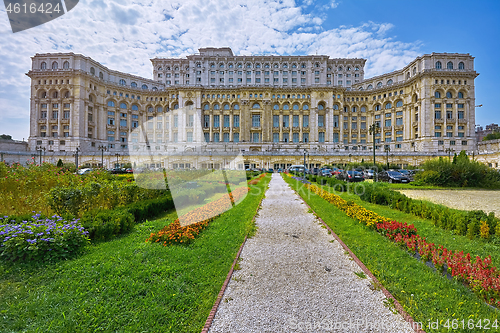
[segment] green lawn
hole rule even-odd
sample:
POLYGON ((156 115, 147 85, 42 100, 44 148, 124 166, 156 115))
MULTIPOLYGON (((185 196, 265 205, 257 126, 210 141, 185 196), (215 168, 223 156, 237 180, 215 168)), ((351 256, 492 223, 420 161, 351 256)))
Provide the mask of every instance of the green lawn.
POLYGON ((252 188, 244 201, 212 222, 191 245, 164 247, 158 244, 144 243, 151 233, 157 231, 177 217, 174 211, 159 219, 138 224, 131 233, 111 241, 90 245, 79 258, 52 264, 37 265, 0 263, 0 332, 200 332, 214 303, 244 237, 252 228, 251 222, 269 180, 269 176, 252 188))
MULTIPOLYGON (((423 322, 425 332, 479 332, 476 328, 470 330, 466 328, 457 330, 448 329, 443 326, 447 320, 471 320, 488 319, 492 323, 495 319, 500 328, 500 311, 493 309, 487 305, 462 284, 455 281, 451 281, 435 272, 423 263, 413 258, 405 251, 384 237, 360 223, 348 217, 333 205, 318 196, 311 193, 298 182, 285 176, 286 181, 299 192, 311 207, 332 229, 395 297, 410 315, 418 322, 423 322), (425 327, 429 321, 434 322, 438 320, 440 328, 436 330, 425 327)), ((391 214, 401 217, 400 212, 383 207, 376 212, 382 213, 389 218, 391 214)), ((445 240, 446 236, 439 236, 439 231, 435 230, 435 238, 441 237, 445 240)), ((427 236, 427 230, 420 229, 418 233, 427 236)), ((455 240, 455 245, 459 245, 461 240, 455 240)), ((379 208, 372 205, 366 208, 379 208)))

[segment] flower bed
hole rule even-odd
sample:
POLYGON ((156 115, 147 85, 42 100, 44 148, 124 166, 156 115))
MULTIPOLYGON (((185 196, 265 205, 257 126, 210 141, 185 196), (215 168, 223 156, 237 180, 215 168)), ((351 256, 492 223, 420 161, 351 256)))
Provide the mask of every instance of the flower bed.
POLYGON ((314 185, 305 184, 304 186, 344 212, 350 217, 355 219, 390 239, 425 261, 431 261, 438 272, 443 273, 443 270, 466 285, 474 292, 488 303, 500 308, 500 272, 497 268, 492 266, 491 255, 482 260, 478 255, 474 261, 469 254, 464 255, 463 251, 450 251, 442 246, 427 242, 425 238, 418 235, 416 228, 412 225, 390 220, 364 208, 351 201, 345 200, 339 196, 324 190, 314 185))
POLYGON ((249 188, 245 187, 240 187, 231 192, 229 196, 230 197, 224 196, 219 199, 191 211, 175 220, 174 222, 160 230, 156 233, 152 233, 146 242, 157 243, 161 243, 165 246, 180 243, 187 243, 194 239, 211 221, 226 211, 232 208, 233 203, 241 200, 248 192, 249 188))
POLYGON ((57 215, 50 218, 43 218, 38 214, 27 220, 21 222, 9 221, 4 218, 0 218, 0 258, 10 261, 23 260, 37 260, 66 259, 75 253, 82 246, 89 242, 88 233, 83 227, 77 219, 69 221, 67 221, 57 215))

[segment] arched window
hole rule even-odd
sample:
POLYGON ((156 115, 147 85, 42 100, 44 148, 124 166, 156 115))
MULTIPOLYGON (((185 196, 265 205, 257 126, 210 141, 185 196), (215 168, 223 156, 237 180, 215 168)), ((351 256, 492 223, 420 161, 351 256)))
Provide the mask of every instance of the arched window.
POLYGON ((203 109, 205 110, 209 110, 209 104, 204 104, 203 109))
POLYGON ((304 104, 302 109, 305 110, 309 110, 309 105, 308 104, 304 104))
POLYGON ((158 106, 157 108, 157 112, 159 113, 163 112, 163 107, 162 106, 158 106))
POLYGON ((131 111, 138 111, 139 110, 138 105, 134 105, 136 104, 132 105, 131 109, 133 110, 131 111))
POLYGON ((382 82, 378 82, 377 84, 377 88, 383 87, 382 86, 382 82))
POLYGON ((63 64, 63 69, 69 69, 69 62, 67 61, 66 60, 63 64))
POLYGON ((148 112, 152 112, 150 113, 154 112, 154 108, 151 106, 148 107, 148 112))
POLYGON ((119 84, 124 86, 125 84, 126 86, 126 81, 124 79, 120 79, 119 84))
POLYGON ((148 88, 148 86, 144 84, 142 85, 142 89, 147 90, 148 88))
POLYGON ((58 69, 58 64, 55 60, 52 64, 52 69, 58 69))
POLYGON ((260 104, 258 103, 254 103, 256 104, 253 104, 252 108, 255 109, 256 109, 260 108, 260 104))
POLYGON ((341 67, 342 66, 338 67, 338 71, 342 71, 344 69, 341 67))
POLYGON ((70 96, 70 95, 69 91, 66 91, 64 95, 64 98, 69 98, 70 96))
POLYGON ((107 105, 110 107, 115 107, 115 102, 113 101, 108 101, 107 105))
POLYGON ((251 68, 252 66, 252 64, 251 63, 247 63, 246 66, 246 68, 251 68))
POLYGON ((58 92, 57 91, 53 93, 53 98, 58 98, 58 92))
POLYGON ((463 62, 460 62, 459 65, 458 64, 460 70, 466 69, 465 68, 465 66, 463 62))
POLYGON ((90 73, 93 75, 95 75, 95 68, 93 67, 90 68, 90 73))
POLYGON ((102 79, 103 79, 103 74, 101 71, 99 74, 99 78, 102 79))
POLYGON ((274 110, 279 110, 279 105, 278 104, 274 104, 273 107, 274 110))
POLYGON ((387 103, 385 106, 385 109, 391 109, 392 108, 392 104, 391 103, 387 103))
POLYGON ((371 84, 367 86, 368 91, 369 90, 373 89, 373 85, 371 84))
POLYGON ((178 104, 174 104, 174 109, 179 109, 179 105, 178 104))
POLYGON ((323 110, 324 109, 324 105, 322 104, 318 104, 318 110, 323 110))
POLYGON ((213 109, 215 110, 219 110, 220 108, 219 103, 218 105, 217 103, 213 105, 213 109))
POLYGON ((393 80, 391 79, 387 81, 387 85, 392 85, 393 84, 393 80))
POLYGON ((435 64, 435 68, 438 69, 442 69, 442 63, 439 61, 438 60, 435 64))
POLYGON ((158 89, 158 88, 154 86, 152 89, 153 91, 157 91, 158 89))
POLYGON ((339 110, 339 105, 338 104, 334 104, 333 106, 333 110, 339 110))
POLYGON ((229 104, 224 104, 223 110, 224 109, 225 110, 229 110, 230 109, 229 104))
POLYGON ((284 104, 283 106, 283 110, 289 110, 289 104, 284 104))
POLYGON ((294 110, 299 110, 299 105, 298 104, 294 104, 292 108, 294 110))
POLYGON ((435 98, 441 98, 441 93, 438 91, 436 91, 435 94, 435 98))
POLYGON ((45 91, 41 93, 41 97, 42 99, 46 98, 47 94, 45 91))
POLYGON ((360 111, 362 112, 366 112, 366 107, 362 106, 364 107, 361 107, 360 111))
POLYGON ((45 62, 42 62, 40 68, 41 69, 46 69, 47 65, 45 62))
POLYGON ((465 98, 464 97, 464 96, 463 92, 459 92, 458 94, 458 98, 461 99, 465 98))
POLYGON ((353 106, 355 107, 352 107, 352 112, 357 112, 357 107, 353 106))
POLYGON ((453 64, 451 61, 447 63, 447 69, 453 69, 453 64))
POLYGON ((288 63, 287 65, 286 63, 281 66, 284 68, 288 68, 288 63))
POLYGON ((124 103, 120 103, 120 108, 122 109, 126 109, 127 107, 128 106, 124 103))
POLYGON ((137 87, 137 83, 135 82, 131 82, 131 87, 132 87, 136 88, 137 87))
POLYGON ((378 104, 376 105, 375 106, 375 111, 379 111, 381 108, 382 107, 378 104))
POLYGON ((397 100, 396 107, 402 107, 403 105, 403 101, 399 100, 398 102, 397 100))
POLYGON ((447 92, 446 94, 446 98, 452 98, 452 93, 451 92, 447 92))
POLYGON ((239 109, 239 104, 235 104, 233 107, 234 110, 239 110, 240 108, 239 109))

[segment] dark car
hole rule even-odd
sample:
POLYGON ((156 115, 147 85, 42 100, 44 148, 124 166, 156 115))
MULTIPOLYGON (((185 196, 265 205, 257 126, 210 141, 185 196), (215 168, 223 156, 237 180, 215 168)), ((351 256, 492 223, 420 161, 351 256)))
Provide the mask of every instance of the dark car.
POLYGON ((271 168, 269 169, 268 170, 269 173, 273 173, 274 171, 275 170, 271 168))
POLYGON ((383 171, 378 174, 378 180, 381 181, 386 181, 390 183, 409 183, 410 179, 406 176, 397 171, 390 170, 388 171, 383 171))
POLYGON ((408 170, 404 169, 401 169, 397 171, 402 174, 408 178, 411 180, 409 181, 413 181, 413 174, 408 170))
POLYGON ((319 175, 320 173, 320 169, 318 168, 313 168, 311 171, 312 175, 319 175))
POLYGON ((344 170, 336 176, 337 179, 346 181, 351 182, 353 182, 364 181, 364 177, 362 173, 357 171, 350 170, 348 171, 344 170))
POLYGON ((114 169, 110 169, 109 172, 112 174, 122 174, 126 172, 123 169, 119 168, 112 168, 114 169))

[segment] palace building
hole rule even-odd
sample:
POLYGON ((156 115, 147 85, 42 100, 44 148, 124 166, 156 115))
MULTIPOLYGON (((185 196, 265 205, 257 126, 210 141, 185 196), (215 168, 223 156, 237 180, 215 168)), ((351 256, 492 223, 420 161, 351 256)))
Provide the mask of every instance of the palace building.
POLYGON ((31 78, 30 151, 44 149, 45 154, 54 158, 70 159, 78 147, 82 163, 99 165, 103 156, 107 156, 108 167, 115 155, 118 164, 124 164, 129 156, 144 156, 143 164, 168 168, 239 167, 229 162, 210 164, 210 159, 229 151, 243 154, 246 166, 275 168, 298 163, 307 151, 311 165, 367 160, 371 160, 373 145, 382 162, 391 157, 391 162, 402 165, 417 164, 428 158, 465 150, 471 153, 476 149, 474 81, 478 74, 474 69, 474 58, 468 54, 434 53, 420 56, 400 70, 370 78, 364 76, 365 59, 334 58, 324 55, 292 56, 235 56, 230 48, 200 48, 199 53, 182 58, 152 58, 153 77, 148 79, 112 70, 83 55, 70 53, 36 54, 32 59, 32 69, 26 74, 31 78))

